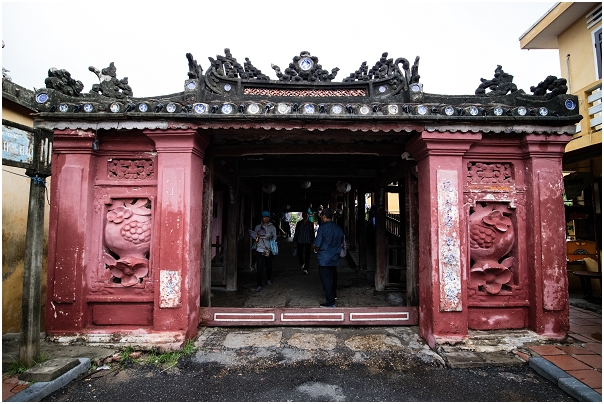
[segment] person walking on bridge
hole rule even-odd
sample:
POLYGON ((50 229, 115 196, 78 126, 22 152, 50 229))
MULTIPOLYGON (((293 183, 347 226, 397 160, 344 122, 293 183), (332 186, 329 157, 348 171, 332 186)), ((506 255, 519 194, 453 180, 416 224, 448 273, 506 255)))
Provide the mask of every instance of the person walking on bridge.
POLYGON ((266 269, 267 286, 272 286, 272 262, 273 254, 271 253, 270 240, 277 240, 277 232, 275 226, 270 222, 271 214, 267 211, 262 211, 262 222, 255 227, 254 231, 256 235, 256 252, 257 274, 257 287, 254 292, 259 292, 262 290, 264 269, 266 269))
POLYGON ((336 307, 337 269, 339 262, 341 249, 344 237, 343 231, 333 220, 333 211, 329 208, 324 208, 321 213, 320 220, 324 223, 319 228, 313 246, 314 252, 318 254, 318 265, 320 278, 326 298, 326 302, 319 305, 323 307, 336 307))
POLYGON ((293 245, 297 250, 297 254, 301 270, 304 274, 308 274, 311 246, 315 238, 314 228, 314 224, 309 220, 309 216, 307 212, 302 212, 302 220, 296 224, 293 241, 293 245))

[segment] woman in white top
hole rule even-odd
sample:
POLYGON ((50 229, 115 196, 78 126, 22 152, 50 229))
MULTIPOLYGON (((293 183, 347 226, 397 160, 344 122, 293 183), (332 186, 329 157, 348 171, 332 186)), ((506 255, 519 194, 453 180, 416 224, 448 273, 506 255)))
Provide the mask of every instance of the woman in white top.
POLYGON ((274 225, 270 221, 270 212, 266 211, 262 211, 262 223, 256 226, 254 230, 256 234, 256 255, 257 277, 257 287, 254 292, 259 292, 262 290, 263 280, 263 272, 266 267, 267 286, 271 286, 272 270, 272 264, 273 254, 271 253, 270 240, 277 240, 277 231, 274 225))

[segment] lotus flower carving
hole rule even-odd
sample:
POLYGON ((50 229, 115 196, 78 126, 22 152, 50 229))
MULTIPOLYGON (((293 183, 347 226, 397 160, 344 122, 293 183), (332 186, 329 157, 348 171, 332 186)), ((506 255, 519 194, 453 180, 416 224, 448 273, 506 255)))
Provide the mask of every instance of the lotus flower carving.
POLYGON ((491 294, 498 294, 504 285, 511 281, 512 273, 508 268, 488 268, 482 271, 476 271, 472 272, 471 283, 474 288, 478 288, 482 286, 484 291, 491 294))
POLYGON ((105 253, 104 257, 104 261, 107 267, 113 276, 121 280, 120 282, 122 286, 128 287, 139 283, 139 279, 145 277, 148 273, 148 260, 136 258, 135 257, 116 260, 109 254, 105 253))

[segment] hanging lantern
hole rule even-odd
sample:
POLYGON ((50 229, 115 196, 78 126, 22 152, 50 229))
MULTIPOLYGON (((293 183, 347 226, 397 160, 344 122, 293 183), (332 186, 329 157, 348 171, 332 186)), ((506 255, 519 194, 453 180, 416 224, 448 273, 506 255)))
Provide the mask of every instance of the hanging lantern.
POLYGON ((270 194, 274 192, 276 189, 276 188, 275 184, 271 183, 264 183, 262 186, 263 193, 264 192, 270 194))
POLYGON ((350 184, 346 182, 340 181, 336 183, 336 190, 337 188, 338 192, 345 193, 349 192, 351 189, 351 184, 350 184))
POLYGON ((306 189, 307 189, 311 186, 311 182, 309 181, 304 181, 300 182, 300 184, 301 188, 306 189))

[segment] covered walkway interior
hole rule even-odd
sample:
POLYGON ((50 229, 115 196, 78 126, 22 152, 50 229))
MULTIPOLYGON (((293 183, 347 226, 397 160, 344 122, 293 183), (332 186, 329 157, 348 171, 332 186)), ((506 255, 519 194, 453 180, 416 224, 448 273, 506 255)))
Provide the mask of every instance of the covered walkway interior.
MULTIPOLYGON (((325 300, 318 274, 316 254, 311 254, 309 274, 305 275, 300 269, 297 257, 293 257, 291 253, 293 246, 292 238, 280 238, 278 242, 280 251, 279 255, 274 257, 272 286, 266 286, 266 276, 263 277, 263 290, 257 293, 253 291, 257 287, 255 267, 252 271, 242 269, 244 265, 238 265, 238 278, 237 291, 226 291, 224 287, 217 286, 211 287, 211 307, 266 308, 316 308, 325 300)), ((377 291, 374 286, 375 266, 375 255, 369 247, 367 263, 367 270, 360 270, 354 261, 358 262, 358 252, 350 251, 347 259, 341 258, 338 270, 338 307, 395 307, 408 306, 402 288, 387 288, 383 291, 377 291)))

